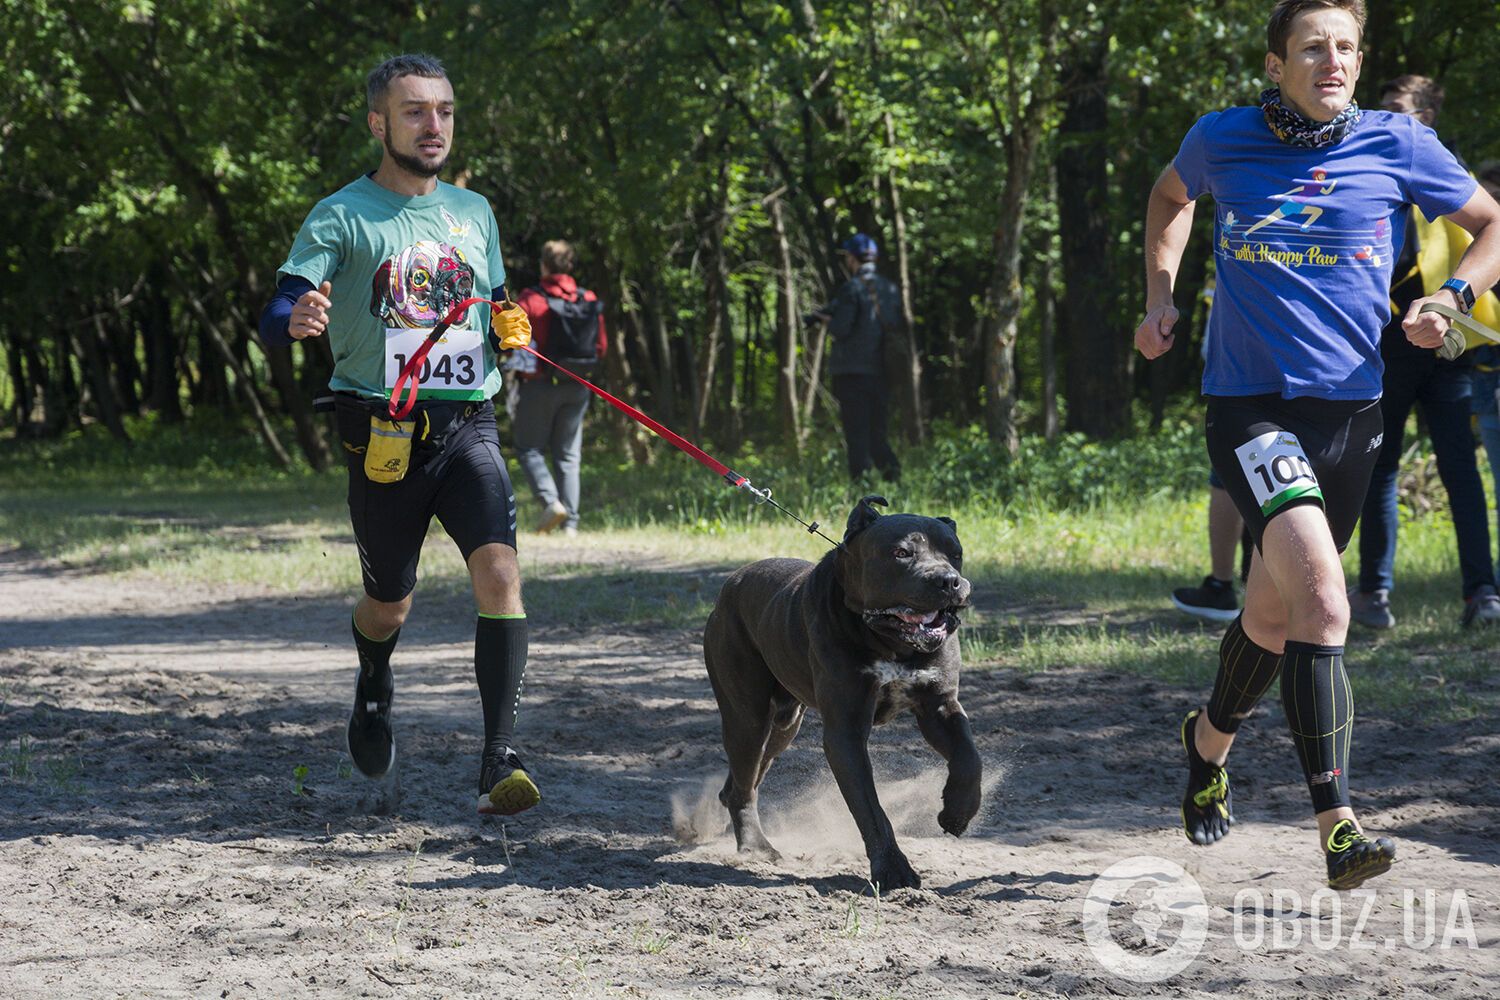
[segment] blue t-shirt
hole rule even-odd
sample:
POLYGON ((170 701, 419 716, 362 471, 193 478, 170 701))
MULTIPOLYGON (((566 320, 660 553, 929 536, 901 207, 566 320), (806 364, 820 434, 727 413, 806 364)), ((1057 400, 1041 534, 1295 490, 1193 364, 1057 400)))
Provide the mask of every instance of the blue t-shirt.
POLYGON ((1191 199, 1209 193, 1215 200, 1216 293, 1210 319, 1203 394, 1233 396, 1277 393, 1286 398, 1375 399, 1381 395, 1380 331, 1390 316, 1390 272, 1402 233, 1396 231, 1402 205, 1415 204, 1429 219, 1456 211, 1474 194, 1476 183, 1431 130, 1410 116, 1366 110, 1352 132, 1335 145, 1317 149, 1288 146, 1270 133, 1259 107, 1236 107, 1202 116, 1185 137, 1174 163, 1191 199))

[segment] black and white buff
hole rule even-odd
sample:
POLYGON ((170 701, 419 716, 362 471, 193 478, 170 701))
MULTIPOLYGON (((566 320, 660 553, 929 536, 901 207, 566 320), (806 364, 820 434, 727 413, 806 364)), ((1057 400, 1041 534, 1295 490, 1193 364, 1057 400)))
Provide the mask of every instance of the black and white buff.
POLYGON ((1336 144, 1352 131, 1363 113, 1355 101, 1351 101, 1332 121, 1320 122, 1309 118, 1283 104, 1279 88, 1273 86, 1260 93, 1260 103, 1266 123, 1275 136, 1288 145, 1310 148, 1319 148, 1336 144))

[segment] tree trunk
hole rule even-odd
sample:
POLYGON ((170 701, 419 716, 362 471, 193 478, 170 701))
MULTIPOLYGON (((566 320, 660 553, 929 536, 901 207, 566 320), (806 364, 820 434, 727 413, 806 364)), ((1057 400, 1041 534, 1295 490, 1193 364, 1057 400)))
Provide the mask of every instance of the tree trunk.
POLYGON ((320 472, 327 470, 332 462, 332 455, 327 442, 320 431, 311 403, 299 384, 293 364, 290 347, 272 348, 264 347, 272 380, 285 410, 290 414, 299 445, 305 457, 313 469, 320 472))
POLYGON ((119 404, 102 346, 108 340, 102 314, 96 311, 90 321, 94 329, 81 328, 73 338, 78 345, 86 378, 95 395, 100 418, 112 436, 119 441, 128 442, 130 438, 123 425, 119 404))
POLYGON ((800 316, 792 259, 779 197, 772 197, 769 205, 777 256, 776 318, 775 322, 777 363, 776 406, 783 440, 792 442, 795 449, 800 452, 801 438, 796 380, 796 365, 800 316))
POLYGON ((1014 357, 1021 306, 1021 288, 1019 279, 1020 249, 1024 228, 1025 198, 1034 162, 1036 129, 1029 125, 1011 132, 1005 139, 1007 167, 1006 178, 1000 201, 1000 216, 993 235, 993 267, 987 289, 985 309, 980 324, 980 334, 984 352, 985 389, 985 424, 990 440, 1002 444, 1011 455, 1019 453, 1019 435, 1015 420, 1017 398, 1014 357))
MULTIPOLYGON (((888 352, 886 356, 897 360, 900 366, 889 375, 897 391, 895 397, 902 416, 902 434, 909 444, 923 445, 927 437, 926 415, 922 392, 923 361, 917 342, 905 219, 894 171, 888 168, 883 179, 892 222, 898 282, 902 306, 902 329, 898 351, 888 352)), ((887 146, 894 149, 896 141, 893 118, 888 111, 884 116, 887 146)))
POLYGON ((13 334, 5 339, 7 367, 12 385, 13 395, 13 405, 12 410, 13 420, 18 436, 26 436, 29 428, 32 399, 32 388, 26 374, 24 355, 20 346, 18 335, 13 334))
POLYGON ((811 432, 818 394, 822 390, 821 379, 821 369, 827 338, 827 324, 820 323, 810 328, 809 334, 810 340, 807 350, 807 384, 802 405, 802 430, 804 435, 811 432))
POLYGON ((1056 161, 1058 219, 1064 284, 1068 301, 1064 337, 1067 347, 1068 426, 1093 438, 1111 438, 1130 433, 1130 339, 1119 330, 1107 197, 1109 186, 1108 168, 1105 48, 1102 41, 1094 47, 1074 54, 1071 77, 1073 81, 1059 132, 1061 146, 1056 161))
POLYGON ((251 411, 255 426, 270 450, 275 461, 281 468, 291 468, 292 461, 271 424, 255 389, 253 380, 245 371, 241 370, 233 355, 232 349, 201 302, 189 290, 185 290, 184 300, 200 321, 202 335, 221 357, 227 369, 234 372, 235 382, 251 411))
POLYGON ((141 306, 141 327, 145 338, 147 393, 148 404, 165 424, 180 423, 183 418, 178 377, 178 353, 169 304, 163 289, 168 281, 159 266, 153 268, 141 306))
POLYGON ((1038 298, 1040 334, 1039 344, 1042 375, 1043 430, 1046 441, 1054 441, 1059 432, 1059 417, 1057 387, 1057 362, 1056 353, 1057 331, 1057 315, 1055 295, 1052 285, 1052 270, 1050 261, 1044 258, 1038 287, 1035 292, 1038 298))
MULTIPOLYGON (((616 304, 614 309, 606 302, 606 322, 609 335, 607 348, 603 360, 607 387, 618 397, 627 401, 638 400, 640 395, 636 390, 636 379, 629 353, 632 333, 637 333, 633 315, 627 317, 628 287, 624 274, 615 269, 607 253, 599 253, 595 258, 603 262, 607 285, 616 304)), ((610 406, 603 407, 607 415, 605 420, 628 458, 638 465, 649 465, 655 456, 648 445, 652 434, 625 414, 610 406)))

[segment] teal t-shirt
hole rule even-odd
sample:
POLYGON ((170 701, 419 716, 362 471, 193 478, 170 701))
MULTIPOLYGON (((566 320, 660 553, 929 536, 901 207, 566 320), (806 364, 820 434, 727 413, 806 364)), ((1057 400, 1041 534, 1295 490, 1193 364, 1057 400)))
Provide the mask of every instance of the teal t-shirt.
MULTIPOLYGON (((442 182, 428 195, 409 197, 392 192, 365 175, 313 206, 277 276, 298 275, 318 287, 325 280, 332 283, 327 337, 336 363, 329 388, 373 398, 387 399, 401 365, 430 330, 458 301, 473 296, 488 297, 505 279, 496 220, 485 197, 442 182)), ((473 305, 432 349, 422 373, 419 397, 471 400, 492 397, 502 386, 489 336, 490 306, 473 305)))

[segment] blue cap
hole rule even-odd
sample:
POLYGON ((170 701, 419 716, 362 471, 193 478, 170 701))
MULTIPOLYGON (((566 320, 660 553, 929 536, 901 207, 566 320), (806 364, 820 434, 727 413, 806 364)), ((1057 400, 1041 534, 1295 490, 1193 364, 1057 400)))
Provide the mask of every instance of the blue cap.
POLYGON ((857 233, 841 244, 840 249, 866 261, 875 259, 878 255, 878 246, 875 240, 863 233, 857 233))

